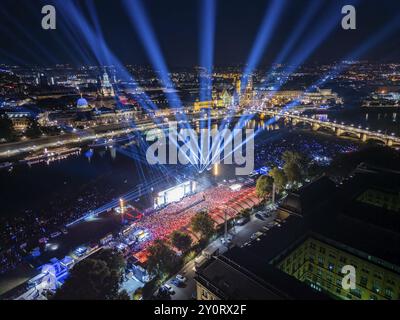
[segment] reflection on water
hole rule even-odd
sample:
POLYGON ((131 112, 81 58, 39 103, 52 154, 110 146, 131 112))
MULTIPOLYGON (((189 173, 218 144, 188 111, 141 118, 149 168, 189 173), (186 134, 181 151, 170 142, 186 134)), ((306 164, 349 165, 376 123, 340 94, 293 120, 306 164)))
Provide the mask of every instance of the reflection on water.
POLYGON ((215 176, 219 176, 219 163, 215 163, 213 166, 213 175, 215 176))

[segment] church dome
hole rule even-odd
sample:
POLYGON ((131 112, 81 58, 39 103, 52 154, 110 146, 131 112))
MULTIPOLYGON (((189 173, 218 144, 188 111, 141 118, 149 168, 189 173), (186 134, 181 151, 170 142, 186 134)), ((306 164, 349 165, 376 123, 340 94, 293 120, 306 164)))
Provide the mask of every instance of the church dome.
POLYGON ((77 108, 86 108, 88 107, 88 103, 86 99, 82 97, 78 99, 77 102, 77 108))

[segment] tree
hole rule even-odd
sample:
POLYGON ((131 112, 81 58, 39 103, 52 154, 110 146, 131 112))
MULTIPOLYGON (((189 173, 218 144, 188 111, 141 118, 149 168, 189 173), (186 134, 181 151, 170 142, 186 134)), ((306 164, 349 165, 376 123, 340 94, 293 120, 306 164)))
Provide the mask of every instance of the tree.
POLYGON ((279 167, 275 167, 270 171, 269 175, 272 177, 275 184, 276 188, 278 192, 283 189, 287 182, 286 176, 285 175, 282 169, 277 168, 279 167))
POLYGON ((257 179, 256 186, 256 191, 259 198, 265 198, 268 193, 271 193, 272 189, 273 182, 273 178, 270 176, 263 175, 257 179))
POLYGON ((171 239, 173 246, 177 248, 179 250, 184 252, 188 250, 191 246, 192 245, 192 241, 191 237, 187 234, 177 230, 172 233, 171 239))
POLYGON ((29 122, 28 126, 25 132, 25 135, 30 138, 35 138, 39 137, 42 133, 42 132, 38 124, 35 120, 30 119, 29 122))
POLYGON ((303 157, 300 153, 292 151, 284 151, 282 155, 282 159, 286 165, 286 163, 302 163, 303 159, 303 157))
POLYGON ((304 157, 299 153, 297 152, 289 151, 285 151, 282 155, 282 159, 284 163, 283 170, 286 176, 287 180, 291 183, 298 182, 302 180, 303 172, 306 166, 304 157))
POLYGON ((126 262, 123 256, 118 252, 114 250, 109 249, 105 249, 100 251, 97 255, 97 259, 100 260, 105 261, 110 269, 121 273, 125 270, 126 266, 126 262))
POLYGON ((179 260, 174 251, 169 248, 162 240, 155 240, 153 245, 148 248, 149 254, 147 262, 147 267, 150 273, 161 275, 164 273, 172 273, 179 264, 179 260))
POLYGON ((105 250, 96 258, 88 258, 80 262, 72 269, 69 277, 58 291, 52 299, 59 300, 113 300, 129 298, 124 291, 120 292, 119 290, 123 274, 123 264, 120 263, 122 256, 118 253, 111 250, 105 250))
POLYGON ((136 290, 133 295, 133 297, 132 295, 133 300, 139 300, 143 298, 143 288, 141 287, 137 289, 136 290))
POLYGON ((15 137, 15 133, 13 128, 13 124, 11 120, 6 116, 0 116, 0 140, 4 140, 9 141, 13 140, 15 137))
POLYGON ((191 220, 191 226, 194 232, 197 232, 201 234, 203 239, 208 239, 213 235, 215 231, 214 227, 214 223, 213 221, 207 212, 198 212, 191 220))
POLYGON ((290 163, 286 163, 283 167, 283 170, 287 178, 288 182, 292 183, 301 181, 302 177, 302 174, 301 169, 299 165, 293 162, 288 162, 290 163))

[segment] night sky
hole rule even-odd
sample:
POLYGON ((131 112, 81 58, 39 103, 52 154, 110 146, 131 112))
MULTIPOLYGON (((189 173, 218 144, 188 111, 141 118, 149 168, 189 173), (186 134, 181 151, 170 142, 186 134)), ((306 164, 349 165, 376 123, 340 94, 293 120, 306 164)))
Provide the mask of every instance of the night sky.
MULTIPOLYGON (((400 14, 400 1, 384 0, 341 1, 337 0, 286 0, 286 5, 283 12, 277 20, 275 29, 257 65, 271 64, 297 27, 311 3, 317 1, 322 2, 321 6, 308 24, 284 62, 288 62, 308 42, 318 38, 318 34, 329 19, 337 19, 335 26, 323 39, 305 62, 328 62, 344 58, 358 47, 368 42, 372 37, 400 14), (343 30, 340 25, 341 7, 345 4, 355 4, 357 11, 357 30, 343 30)), ((0 62, 19 64, 40 64, 69 63, 74 64, 99 63, 93 52, 97 47, 89 46, 79 31, 72 27, 67 13, 58 5, 57 1, 25 0, 1 0, 0 39, 0 62), (42 30, 41 25, 41 9, 44 4, 55 4, 57 11, 57 30, 42 30)), ((198 66, 200 57, 199 36, 203 28, 201 24, 201 0, 141 0, 148 16, 167 65, 173 67, 198 66)), ((216 19, 214 61, 214 65, 233 65, 246 64, 258 31, 271 1, 247 0, 216 0, 216 19)), ((69 5, 74 3, 89 22, 95 13, 100 23, 103 38, 112 52, 122 63, 139 64, 151 64, 138 34, 121 2, 117 0, 97 0, 93 2, 96 11, 88 9, 89 0, 74 1, 70 0, 62 0, 69 5)), ((364 59, 384 61, 400 61, 400 52, 399 27, 393 28, 360 58, 364 59)))

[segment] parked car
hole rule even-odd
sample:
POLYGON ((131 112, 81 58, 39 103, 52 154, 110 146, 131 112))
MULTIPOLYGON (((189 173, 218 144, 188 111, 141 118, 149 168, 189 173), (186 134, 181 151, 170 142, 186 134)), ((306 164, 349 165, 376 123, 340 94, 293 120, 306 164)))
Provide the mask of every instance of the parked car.
POLYGON ((259 213, 256 213, 255 216, 257 218, 260 220, 263 220, 264 222, 265 218, 259 213))
POLYGON ((166 290, 169 294, 173 295, 171 294, 175 294, 175 292, 173 288, 168 284, 164 284, 163 286, 164 290, 166 290))
POLYGON ((183 284, 177 279, 175 278, 171 280, 171 284, 172 284, 177 287, 179 287, 183 284))
POLYGON ((239 219, 238 219, 235 224, 235 225, 239 226, 243 226, 244 225, 250 221, 250 218, 248 217, 243 217, 239 219))
POLYGON ((180 274, 177 274, 176 277, 177 280, 183 283, 185 283, 187 280, 187 278, 180 274))

